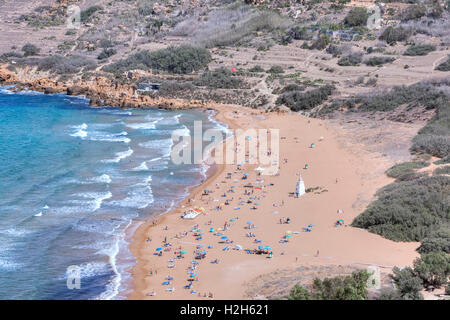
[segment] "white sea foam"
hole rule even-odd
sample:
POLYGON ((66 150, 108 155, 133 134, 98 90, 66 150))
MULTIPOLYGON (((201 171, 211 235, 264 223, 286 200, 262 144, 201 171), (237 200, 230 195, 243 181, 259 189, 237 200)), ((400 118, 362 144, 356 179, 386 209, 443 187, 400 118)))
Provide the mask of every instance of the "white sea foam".
POLYGON ((78 194, 75 195, 81 197, 91 199, 91 201, 87 201, 73 200, 69 202, 72 203, 84 205, 85 208, 88 207, 90 211, 94 212, 95 211, 101 208, 103 201, 112 197, 112 193, 108 191, 109 192, 100 192, 98 193, 94 192, 90 192, 78 194))
POLYGON ((190 136, 191 134, 189 129, 185 126, 183 126, 183 128, 178 129, 174 130, 172 134, 175 135, 176 135, 180 137, 186 136, 190 136))
POLYGON ((121 152, 116 153, 116 157, 114 159, 102 160, 102 162, 107 163, 117 163, 126 158, 130 156, 134 153, 133 149, 129 148, 128 150, 121 152))
POLYGON ((40 217, 44 214, 41 212, 38 213, 33 216, 38 217, 40 217))
POLYGON ((174 125, 179 124, 179 119, 181 116, 181 114, 179 114, 172 117, 166 118, 165 118, 160 121, 159 120, 159 124, 164 125, 174 125))
POLYGON ((83 123, 83 124, 76 126, 71 127, 74 128, 76 131, 70 136, 84 138, 87 136, 87 131, 86 131, 88 127, 87 124, 83 123))
POLYGON ((134 129, 142 129, 144 130, 155 129, 158 122, 159 121, 163 119, 164 118, 158 118, 148 122, 134 123, 129 123, 125 125, 128 127, 134 129))
POLYGON ((150 140, 145 142, 139 143, 139 146, 145 148, 150 149, 154 149, 159 150, 163 152, 163 157, 167 157, 170 156, 172 147, 173 145, 173 140, 170 138, 166 138, 168 139, 150 140))
POLYGON ((130 187, 132 189, 126 194, 128 195, 124 199, 111 201, 110 204, 115 205, 121 207, 142 209, 153 203, 154 199, 150 183, 152 179, 150 175, 149 177, 145 178, 143 182, 134 185, 130 187))
POLYGON ((139 166, 132 169, 132 171, 148 171, 149 169, 145 161, 143 162, 139 165, 139 166))
POLYGON ((95 177, 90 179, 90 181, 97 183, 107 183, 107 184, 111 183, 111 177, 107 174, 102 174, 101 176, 95 177))
POLYGON ((132 140, 127 137, 124 137, 129 134, 125 131, 117 134, 110 134, 102 132, 93 132, 89 135, 88 139, 94 141, 116 142, 123 142, 127 144, 132 140))

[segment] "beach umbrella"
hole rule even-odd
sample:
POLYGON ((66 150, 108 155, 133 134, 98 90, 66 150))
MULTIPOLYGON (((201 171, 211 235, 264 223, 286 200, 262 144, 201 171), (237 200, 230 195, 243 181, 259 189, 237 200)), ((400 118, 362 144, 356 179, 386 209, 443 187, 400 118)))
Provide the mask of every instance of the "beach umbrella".
POLYGON ((181 254, 186 254, 187 252, 188 251, 183 251, 185 250, 178 252, 181 254))
POLYGON ((195 277, 199 275, 196 273, 191 273, 190 275, 191 277, 195 277))
POLYGON ((161 251, 163 249, 161 248, 156 248, 156 251, 161 251))
POLYGON ((215 232, 214 228, 210 228, 209 232, 215 232))
POLYGON ((250 221, 247 221, 248 226, 249 225, 250 225, 254 224, 250 221))
POLYGON ((235 248, 237 250, 243 250, 243 247, 240 245, 235 245, 234 249, 235 248))
POLYGON ((289 230, 284 233, 288 234, 291 234, 293 232, 289 230))
POLYGON ((225 236, 222 236, 221 239, 227 239, 229 237, 225 236))
POLYGON ((256 197, 255 196, 251 196, 251 197, 248 198, 250 199, 256 199, 256 197))
POLYGON ((271 250, 271 247, 269 246, 265 246, 264 249, 269 250, 271 250))
POLYGON ((254 205, 260 205, 260 203, 256 203, 258 202, 254 203, 254 205))

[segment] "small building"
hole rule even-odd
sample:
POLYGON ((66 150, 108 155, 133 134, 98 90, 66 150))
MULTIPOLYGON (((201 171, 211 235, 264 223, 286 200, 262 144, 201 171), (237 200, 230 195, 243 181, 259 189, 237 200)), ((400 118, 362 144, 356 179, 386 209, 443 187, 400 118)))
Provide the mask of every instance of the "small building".
POLYGON ((158 83, 140 83, 139 82, 137 91, 138 93, 147 92, 154 92, 159 90, 160 88, 160 84, 158 83))

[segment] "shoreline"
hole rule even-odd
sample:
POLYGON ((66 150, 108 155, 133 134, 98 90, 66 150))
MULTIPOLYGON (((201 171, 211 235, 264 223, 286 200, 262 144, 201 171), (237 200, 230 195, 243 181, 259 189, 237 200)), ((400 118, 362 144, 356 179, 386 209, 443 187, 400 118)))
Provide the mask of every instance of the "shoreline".
MULTIPOLYGON (((127 295, 128 300, 133 296, 136 290, 144 290, 140 284, 139 279, 134 276, 134 274, 145 274, 145 261, 139 261, 138 255, 142 257, 144 248, 138 244, 144 241, 144 244, 147 237, 146 234, 152 230, 155 226, 163 224, 167 220, 167 216, 178 214, 185 207, 189 205, 189 199, 197 196, 201 194, 202 190, 209 187, 225 170, 225 165, 213 163, 211 164, 206 173, 206 179, 197 185, 188 187, 188 191, 186 197, 170 210, 159 215, 142 221, 130 237, 129 248, 137 263, 131 268, 132 286, 132 292, 127 295), (154 226, 153 221, 158 221, 154 226)), ((222 116, 220 108, 212 108, 216 112, 212 116, 217 122, 226 124, 229 129, 235 129, 239 127, 235 123, 226 121, 222 116)))
MULTIPOLYGON (((149 289, 149 282, 155 282, 148 279, 148 270, 155 264, 157 270, 161 270, 161 263, 155 263, 146 245, 145 239, 150 233, 153 239, 158 236, 161 240, 161 231, 157 230, 161 225, 165 224, 176 230, 186 229, 186 224, 195 222, 190 220, 181 227, 182 221, 175 219, 177 214, 181 213, 188 204, 188 198, 197 199, 202 190, 218 182, 225 169, 232 171, 232 165, 215 165, 210 168, 214 168, 214 173, 208 172, 208 178, 198 185, 188 189, 188 195, 171 211, 161 215, 158 222, 155 226, 151 225, 151 220, 147 220, 139 226, 131 237, 132 240, 128 247, 137 262, 131 269, 132 284, 130 293, 124 295, 127 299, 152 299, 146 293, 149 289)), ((310 247, 308 253, 297 255, 296 260, 300 257, 304 265, 312 265, 369 264, 376 264, 381 267, 389 268, 395 265, 409 265, 417 255, 415 248, 419 245, 415 243, 395 243, 361 229, 351 228, 355 237, 367 237, 373 250, 381 251, 370 261, 362 259, 349 259, 344 256, 338 257, 333 256, 315 257, 310 247), (401 263, 386 263, 390 259, 401 263), (381 257, 387 253, 391 254, 389 258, 381 257)), ((227 272, 227 277, 213 286, 217 288, 230 284, 230 290, 224 294, 218 294, 214 290, 214 298, 223 299, 249 299, 245 294, 245 285, 248 275, 257 276, 292 265, 284 255, 275 266, 269 266, 258 261, 233 257, 225 268, 221 268, 222 272, 227 272), (244 265, 237 279, 233 279, 235 275, 232 265, 244 265)), ((233 106, 245 111, 236 117, 224 116, 227 112, 232 113, 230 106, 215 104, 209 104, 207 110, 216 110, 215 119, 228 125, 230 129, 241 128, 252 125, 260 128, 261 123, 273 125, 274 121, 284 117, 289 120, 277 124, 280 129, 294 124, 295 130, 300 129, 294 123, 298 121, 305 125, 310 123, 319 123, 319 127, 326 123, 318 119, 311 119, 295 114, 272 114, 256 119, 255 115, 263 113, 259 110, 250 109, 240 106, 233 106)), ((164 299, 181 299, 204 298, 206 297, 188 295, 178 287, 177 294, 163 292, 164 299)), ((202 282, 202 289, 211 285, 203 285, 203 283, 210 284, 221 275, 216 271, 207 277, 210 281, 202 282)), ((385 176, 372 189, 370 196, 380 187, 389 183, 389 179, 385 176)), ((357 165, 360 160, 353 152, 348 161, 357 165)), ((202 216, 195 219, 196 223, 204 222, 206 218, 202 216)), ((342 146, 330 154, 345 152, 342 146)), ((348 189, 352 192, 358 191, 357 187, 348 189)), ((287 153, 281 152, 280 161, 287 153)), ((355 240, 346 239, 347 245, 355 240)), ((352 218, 362 212, 360 208, 357 214, 353 214, 352 218)), ((299 164, 295 170, 295 172, 302 168, 299 164)), ((246 169, 252 170, 251 166, 245 165, 246 169)), ((290 181, 289 185, 295 185, 295 181, 290 181)), ((268 226, 266 230, 271 232, 272 228, 268 226)), ((326 153, 325 158, 329 157, 330 153, 326 153)), ((160 293, 156 299, 160 299, 160 293)), ((368 257, 364 253, 363 257, 368 257)), ((184 109, 192 109, 188 107, 184 109)))
MULTIPOLYGON (((224 253, 212 246, 208 253, 220 258, 221 264, 215 266, 205 261, 201 263, 202 277, 194 294, 182 288, 186 281, 177 282, 172 291, 166 292, 161 285, 167 275, 173 276, 176 280, 185 278, 186 262, 191 258, 183 259, 177 263, 175 270, 167 269, 167 258, 155 257, 151 248, 162 245, 160 241, 167 238, 175 249, 182 246, 190 257, 192 246, 184 246, 195 243, 183 241, 177 235, 187 231, 193 224, 204 225, 209 218, 215 227, 222 224, 224 220, 234 216, 239 216, 238 222, 242 219, 257 219, 254 213, 245 214, 245 218, 231 210, 232 205, 222 212, 215 213, 208 208, 209 200, 205 201, 200 192, 204 189, 217 189, 214 193, 225 193, 230 184, 221 186, 225 181, 224 172, 234 171, 234 165, 218 165, 217 171, 201 184, 191 189, 188 197, 175 208, 159 218, 155 225, 150 221, 144 222, 135 233, 130 250, 138 262, 132 269, 133 291, 126 298, 131 299, 208 299, 208 291, 216 299, 249 299, 245 292, 249 277, 261 276, 281 268, 292 267, 299 264, 308 266, 357 265, 365 267, 375 265, 383 269, 389 269, 396 265, 403 266, 410 265, 417 254, 417 243, 396 243, 364 230, 345 225, 343 229, 325 227, 297 253, 286 253, 278 243, 275 229, 281 229, 278 224, 272 225, 278 216, 267 217, 267 206, 262 206, 264 218, 257 223, 265 237, 269 238, 273 249, 281 252, 277 256, 277 263, 264 259, 255 260, 254 255, 248 255, 241 251, 232 251, 224 253), (193 198, 197 205, 205 207, 208 215, 201 215, 191 221, 185 221, 179 217, 186 208, 193 205, 189 200, 193 198), (156 296, 149 296, 148 293, 156 290, 156 296), (350 247, 341 252, 340 246, 350 247), (367 245, 367 250, 361 247, 362 242, 367 245), (315 251, 319 252, 320 247, 320 256, 314 255, 315 251), (148 271, 156 272, 151 277, 148 271), (163 229, 164 225, 168 227, 168 231, 163 229), (151 238, 150 243, 145 240, 151 238), (225 292, 219 288, 226 288, 225 292)), ((315 142, 319 144, 331 144, 329 152, 325 151, 323 159, 332 160, 329 155, 340 154, 344 159, 335 168, 343 180, 351 179, 350 183, 343 183, 352 196, 345 195, 341 187, 325 190, 343 195, 330 197, 333 204, 343 202, 341 198, 346 198, 346 205, 342 204, 346 224, 360 214, 366 205, 353 207, 362 195, 368 201, 380 187, 389 183, 390 179, 384 175, 378 175, 368 183, 363 182, 362 172, 354 173, 361 169, 367 170, 368 163, 374 164, 373 158, 361 153, 357 158, 353 152, 351 154, 335 141, 335 128, 329 130, 325 121, 292 114, 273 114, 257 119, 258 110, 239 107, 240 111, 236 119, 229 115, 233 110, 218 109, 217 120, 228 124, 230 128, 244 128, 250 124, 255 127, 278 127, 283 129, 289 125, 289 131, 308 133, 300 124, 296 126, 296 121, 305 126, 313 126, 315 131, 327 134, 325 142, 315 142), (338 171, 342 166, 342 173, 338 171)), ((309 221, 320 223, 332 223, 333 210, 324 217, 317 218, 317 213, 322 211, 328 204, 318 199, 307 199, 327 196, 328 192, 319 196, 307 194, 303 202, 307 202, 309 221)), ((263 193, 257 198, 263 202, 268 197, 274 205, 282 199, 290 207, 281 215, 303 220, 301 216, 295 216, 296 200, 283 196, 271 196, 263 193)), ((285 179, 291 180, 288 184, 282 182, 282 188, 285 194, 295 186, 296 177, 294 173, 301 169, 301 164, 290 166, 285 179)), ((233 232, 229 237, 240 244, 249 240, 242 235, 243 231, 233 232)), ((310 162, 326 171, 326 161, 316 157, 310 162)), ((280 148, 280 161, 287 155, 291 160, 293 150, 280 148)), ((208 234, 201 243, 214 243, 214 237, 208 234)), ((328 174, 318 174, 329 184, 332 179, 328 174)), ((244 164, 244 172, 251 172, 255 166, 244 164)), ((311 185, 312 178, 305 172, 307 187, 311 185)), ((294 139, 293 135, 281 133, 282 139, 294 139)), ((285 176, 283 163, 279 172, 285 176)), ((271 176, 266 179, 277 181, 277 177, 271 176)), ((171 251, 162 255, 172 257, 171 251)), ((245 249, 249 248, 253 245, 244 245, 245 249)), ((298 237, 302 238, 306 236, 301 233, 298 237)))

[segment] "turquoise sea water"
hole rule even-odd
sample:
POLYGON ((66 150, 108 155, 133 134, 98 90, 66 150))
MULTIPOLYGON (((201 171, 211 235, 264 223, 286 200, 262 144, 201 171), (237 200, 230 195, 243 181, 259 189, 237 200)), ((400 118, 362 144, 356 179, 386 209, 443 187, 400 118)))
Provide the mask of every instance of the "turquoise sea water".
POLYGON ((166 211, 186 195, 187 187, 200 183, 205 174, 205 167, 197 165, 175 165, 170 160, 171 134, 174 129, 190 135, 194 120, 203 120, 204 129, 219 126, 210 115, 196 111, 176 111, 106 108, 89 108, 85 99, 60 95, 46 95, 30 92, 13 94, 0 86, 0 299, 115 299, 123 297, 128 273, 124 271, 134 264, 134 260, 129 252, 124 232, 133 219, 143 219, 166 211), (68 290, 66 269, 73 264, 81 268, 81 289, 68 290))

